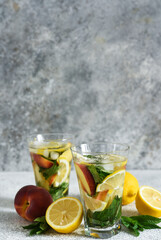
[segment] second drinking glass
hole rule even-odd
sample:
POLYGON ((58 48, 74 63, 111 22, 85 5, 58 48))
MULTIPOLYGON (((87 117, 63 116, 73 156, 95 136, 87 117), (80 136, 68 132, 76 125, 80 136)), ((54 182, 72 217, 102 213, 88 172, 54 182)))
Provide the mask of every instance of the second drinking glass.
POLYGON ((51 134, 39 134, 30 136, 28 140, 30 154, 35 177, 36 185, 45 188, 52 195, 53 201, 68 194, 69 180, 71 167, 72 155, 71 151, 72 141, 72 135, 63 133, 55 133, 51 134))

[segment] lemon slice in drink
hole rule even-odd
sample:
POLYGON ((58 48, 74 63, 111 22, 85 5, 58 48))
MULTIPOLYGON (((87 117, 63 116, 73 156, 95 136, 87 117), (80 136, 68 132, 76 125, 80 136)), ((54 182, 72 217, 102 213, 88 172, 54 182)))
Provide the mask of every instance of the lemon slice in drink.
POLYGON ((72 146, 72 145, 69 141, 68 143, 60 145, 59 148, 55 148, 55 151, 59 152, 63 152, 72 146))
POLYGON ((69 233, 75 230, 80 224, 82 220, 83 212, 83 208, 81 202, 77 199, 73 197, 64 197, 55 201, 48 207, 45 217, 47 222, 52 228, 58 232, 63 233, 69 233))
POLYGON ((35 146, 35 150, 37 154, 44 155, 44 151, 48 151, 48 153, 55 151, 56 152, 63 152, 69 148, 70 148, 72 144, 70 142, 66 143, 58 142, 50 141, 52 142, 44 142, 39 145, 35 146))
POLYGON ((115 195, 117 195, 120 199, 123 195, 123 187, 121 187, 117 188, 115 191, 114 189, 115 195))
POLYGON ((68 180, 68 179, 70 172, 70 166, 68 161, 64 159, 60 159, 59 162, 59 169, 57 173, 57 177, 56 175, 54 186, 56 186, 56 187, 63 183, 63 182, 67 182, 68 180))
POLYGON ((96 192, 98 192, 106 190, 113 189, 121 187, 123 187, 125 174, 125 170, 118 170, 113 173, 109 175, 104 179, 102 183, 97 185, 96 192))
POLYGON ((86 192, 83 192, 83 197, 85 204, 86 208, 89 209, 94 212, 95 211, 100 211, 104 210, 107 204, 106 202, 99 200, 89 196, 86 192))
POLYGON ((36 183, 40 186, 44 188, 48 191, 49 191, 49 183, 45 178, 41 172, 38 170, 40 170, 38 164, 37 166, 36 162, 33 162, 33 168, 34 170, 36 183))
POLYGON ((58 159, 58 162, 60 159, 64 159, 68 161, 69 163, 72 159, 72 154, 71 149, 69 149, 67 150, 60 155, 58 159))
POLYGON ((151 187, 147 186, 141 186, 139 190, 135 199, 135 201, 136 207, 140 214, 145 215, 150 215, 156 217, 161 217, 161 192, 151 187))

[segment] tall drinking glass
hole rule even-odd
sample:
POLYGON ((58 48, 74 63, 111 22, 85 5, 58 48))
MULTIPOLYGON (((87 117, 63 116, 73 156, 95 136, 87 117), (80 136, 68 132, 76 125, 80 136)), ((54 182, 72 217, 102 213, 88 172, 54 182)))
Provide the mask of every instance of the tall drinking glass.
POLYGON ((80 146, 74 147, 72 149, 74 163, 79 185, 81 199, 83 206, 84 213, 85 235, 93 237, 103 238, 107 238, 118 233, 120 229, 121 206, 125 173, 125 169, 127 161, 127 157, 129 146, 122 144, 111 143, 105 142, 99 142, 95 143, 80 144, 80 146))
POLYGON ((54 133, 50 134, 39 134, 30 136, 28 140, 29 150, 30 154, 35 177, 36 185, 44 188, 49 191, 53 198, 53 201, 68 194, 69 179, 70 175, 72 156, 71 148, 72 144, 72 135, 63 133, 54 133))

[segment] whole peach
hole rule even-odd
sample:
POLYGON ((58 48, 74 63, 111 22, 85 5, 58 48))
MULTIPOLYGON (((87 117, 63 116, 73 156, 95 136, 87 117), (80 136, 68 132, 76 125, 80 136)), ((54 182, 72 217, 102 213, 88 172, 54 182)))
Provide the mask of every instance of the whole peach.
POLYGON ((17 193, 14 200, 14 205, 16 210, 19 215, 29 221, 33 221, 35 218, 40 217, 45 215, 46 210, 48 207, 53 201, 51 196, 48 191, 40 187, 39 187, 32 185, 29 185, 22 187, 17 193))

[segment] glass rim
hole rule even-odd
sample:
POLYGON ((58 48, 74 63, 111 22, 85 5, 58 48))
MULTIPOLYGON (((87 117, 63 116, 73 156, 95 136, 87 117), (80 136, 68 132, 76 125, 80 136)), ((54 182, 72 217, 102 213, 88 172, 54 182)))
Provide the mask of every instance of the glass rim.
POLYGON ((27 142, 34 141, 36 141, 38 134, 39 135, 46 137, 50 136, 49 137, 49 139, 44 139, 42 140, 43 142, 51 140, 70 140, 74 138, 73 134, 65 132, 52 132, 50 133, 41 133, 29 134, 27 137, 27 142), (51 137, 51 136, 55 136, 55 137, 51 137), (56 137, 57 135, 59 137, 56 137), (34 139, 35 137, 36 139, 34 139))
POLYGON ((127 147, 125 149, 121 150, 118 151, 128 151, 130 148, 130 146, 126 143, 113 142, 103 141, 99 141, 97 142, 92 142, 92 144, 99 144, 97 145, 102 144, 108 144, 122 146, 127 147))
POLYGON ((92 153, 90 154, 95 153, 93 154, 111 153, 115 152, 116 153, 120 153, 127 152, 130 148, 130 146, 128 144, 124 143, 111 142, 105 141, 99 141, 97 142, 86 142, 72 147, 71 150, 74 152, 78 152, 82 154, 87 154, 92 153), (84 152, 82 153, 81 149, 81 145, 100 145, 102 144, 106 145, 104 144, 116 145, 121 146, 126 148, 124 149, 112 151, 92 151, 84 152))

